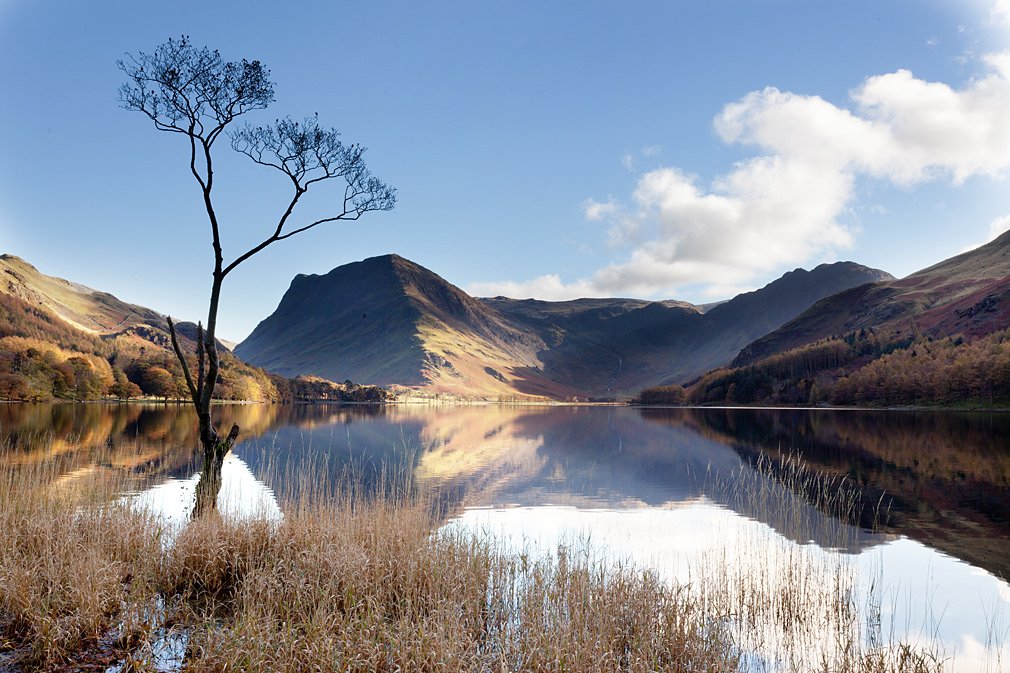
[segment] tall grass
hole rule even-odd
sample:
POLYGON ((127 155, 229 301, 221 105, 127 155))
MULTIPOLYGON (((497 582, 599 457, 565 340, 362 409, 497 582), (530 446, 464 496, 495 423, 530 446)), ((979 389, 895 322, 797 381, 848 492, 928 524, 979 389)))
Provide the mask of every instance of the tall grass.
MULTIPOLYGON (((743 671, 754 666, 740 624, 813 624, 825 637, 842 639, 851 656, 826 662, 822 670, 864 672, 940 670, 938 663, 907 647, 862 651, 852 617, 847 575, 823 575, 799 558, 783 557, 776 582, 732 574, 728 564, 713 563, 689 585, 678 585, 628 565, 609 563, 581 549, 562 547, 545 556, 506 552, 491 539, 440 525, 431 502, 409 490, 375 489, 371 498, 339 487, 287 505, 283 519, 202 517, 166 539, 159 519, 113 498, 115 487, 68 493, 50 467, 0 468, 0 671, 92 670, 117 661, 124 670, 157 670, 164 641, 180 642, 178 666, 187 671, 575 671, 743 671)), ((795 670, 813 670, 798 659, 795 670)))
POLYGON ((125 647, 138 627, 137 617, 155 596, 160 564, 159 523, 150 516, 105 503, 92 494, 53 491, 51 467, 37 466, 24 470, 0 469, 0 645, 5 652, 0 655, 0 664, 6 659, 22 665, 28 670, 41 670, 86 654, 96 660, 125 647))

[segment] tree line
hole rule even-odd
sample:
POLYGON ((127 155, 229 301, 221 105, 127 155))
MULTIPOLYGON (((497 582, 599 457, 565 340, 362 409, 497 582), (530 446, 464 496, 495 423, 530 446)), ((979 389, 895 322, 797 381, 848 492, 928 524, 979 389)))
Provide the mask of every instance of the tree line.
POLYGON ((1010 405, 1010 329, 971 340, 958 336, 940 338, 896 333, 884 336, 871 329, 862 329, 839 336, 835 336, 767 357, 749 365, 714 370, 687 387, 673 385, 644 389, 637 400, 643 404, 769 404, 814 405, 825 403, 845 406, 956 405, 1010 405))

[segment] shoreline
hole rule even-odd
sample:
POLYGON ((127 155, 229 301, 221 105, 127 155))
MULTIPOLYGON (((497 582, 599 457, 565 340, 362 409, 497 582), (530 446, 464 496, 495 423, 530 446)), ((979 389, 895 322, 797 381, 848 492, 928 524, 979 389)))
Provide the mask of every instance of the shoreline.
MULTIPOLYGON (((240 400, 213 400, 213 406, 289 405, 357 407, 405 407, 409 406, 448 407, 476 406, 495 407, 623 407, 643 409, 684 409, 697 410, 714 409, 729 410, 854 411, 888 411, 915 412, 932 411, 977 413, 982 412, 999 413, 1010 412, 1010 406, 990 405, 921 405, 865 406, 818 405, 814 406, 782 405, 689 405, 643 404, 630 401, 595 402, 546 400, 540 401, 508 401, 477 399, 473 400, 412 398, 404 400, 389 400, 381 402, 327 400, 300 400, 284 402, 275 402, 240 400)), ((96 400, 55 399, 46 401, 0 400, 0 404, 23 405, 46 404, 96 404, 109 405, 116 404, 159 405, 190 405, 191 400, 163 398, 105 398, 96 400)))

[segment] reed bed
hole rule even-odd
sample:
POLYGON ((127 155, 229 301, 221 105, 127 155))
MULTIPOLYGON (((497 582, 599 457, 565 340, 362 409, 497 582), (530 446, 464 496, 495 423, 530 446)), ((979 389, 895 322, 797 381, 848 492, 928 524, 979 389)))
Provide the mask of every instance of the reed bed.
POLYGON ((877 673, 941 670, 942 663, 908 647, 861 648, 845 573, 822 575, 800 557, 784 556, 774 570, 784 577, 732 576, 729 563, 714 562, 690 584, 677 585, 630 565, 605 561, 582 548, 561 546, 546 556, 506 552, 492 539, 440 524, 435 505, 410 489, 371 488, 372 497, 337 488, 287 505, 283 519, 205 516, 168 535, 159 519, 122 501, 106 479, 99 490, 69 492, 54 468, 0 468, 0 668, 1 672, 110 670, 119 671, 418 671, 729 672, 755 670, 740 624, 808 624, 837 633, 851 654, 815 667, 797 660, 793 669, 877 673))

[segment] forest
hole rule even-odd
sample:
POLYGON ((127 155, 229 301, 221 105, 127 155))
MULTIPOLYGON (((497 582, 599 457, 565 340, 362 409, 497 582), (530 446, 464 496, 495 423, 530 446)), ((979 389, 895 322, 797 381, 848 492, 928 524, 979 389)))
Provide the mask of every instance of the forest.
POLYGON ((886 339, 873 330, 863 329, 840 336, 835 336, 767 357, 751 365, 714 370, 687 387, 668 386, 643 390, 638 401, 643 404, 762 404, 866 406, 932 406, 939 405, 1010 406, 1010 330, 1004 330, 971 340, 958 336, 939 338, 920 335, 893 335, 886 339))

